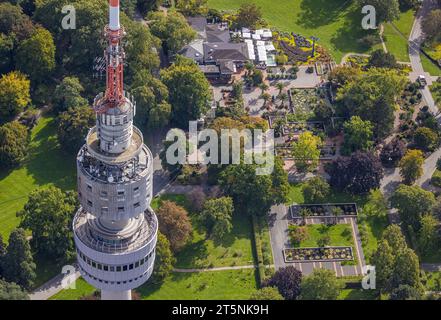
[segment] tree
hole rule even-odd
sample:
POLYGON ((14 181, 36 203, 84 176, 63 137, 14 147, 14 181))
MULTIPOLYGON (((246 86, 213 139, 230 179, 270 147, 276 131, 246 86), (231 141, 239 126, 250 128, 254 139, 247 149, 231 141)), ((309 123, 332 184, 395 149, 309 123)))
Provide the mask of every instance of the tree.
POLYGON ((170 96, 169 100, 172 107, 171 117, 173 122, 181 128, 187 127, 189 121, 196 120, 209 109, 210 89, 209 84, 204 75, 195 63, 188 59, 178 56, 174 64, 167 69, 161 71, 161 79, 168 88, 170 96))
POLYGON ((1 301, 6 300, 29 300, 29 297, 27 293, 18 285, 12 282, 12 283, 7 282, 1 279, 0 280, 0 299, 1 301))
POLYGON ((385 240, 391 248, 392 250, 395 254, 407 248, 407 244, 404 236, 399 226, 394 224, 389 226, 383 231, 382 238, 382 240, 385 240))
POLYGON ((420 266, 418 257, 412 249, 407 248, 397 253, 395 260, 395 264, 394 271, 392 277, 392 284, 393 288, 397 288, 402 285, 407 285, 416 289, 419 293, 423 293, 423 286, 421 282, 420 275, 420 266))
POLYGON ((59 115, 57 122, 58 125, 57 130, 58 140, 63 148, 71 152, 77 152, 85 142, 85 138, 90 127, 94 126, 96 120, 96 116, 94 110, 87 106, 81 106, 83 107, 71 108, 59 115))
POLYGON ((276 287, 264 287, 262 288, 257 290, 253 293, 251 294, 250 299, 251 300, 268 300, 266 301, 273 300, 284 300, 283 296, 281 295, 276 287))
POLYGON ((162 0, 137 0, 137 6, 142 15, 144 16, 150 11, 156 11, 163 2, 162 0))
POLYGON ((345 191, 354 194, 363 194, 368 192, 373 189, 378 189, 384 173, 378 157, 371 152, 363 153, 358 151, 349 158, 338 158, 324 168, 330 176, 330 186, 338 190, 345 191))
POLYGON ((376 285, 379 290, 383 292, 389 291, 390 287, 390 280, 392 276, 393 272, 394 264, 394 253, 389 243, 385 240, 380 240, 378 244, 377 249, 374 253, 371 259, 372 264, 376 266, 376 285))
POLYGON ((261 216, 267 214, 272 205, 284 203, 287 201, 287 196, 289 192, 289 186, 287 174, 283 169, 283 163, 280 158, 275 157, 273 173, 270 175, 259 175, 255 173, 259 166, 246 164, 232 165, 227 166, 220 174, 218 183, 221 187, 225 194, 229 195, 233 198, 234 206, 236 212, 243 212, 252 215, 261 216), (253 193, 248 191, 253 189, 253 193))
POLYGON ((300 135, 297 142, 293 143, 292 155, 293 155, 295 162, 296 169, 302 172, 309 171, 316 169, 320 158, 320 151, 319 149, 322 144, 321 138, 313 135, 312 133, 307 131, 300 135))
POLYGON ((188 195, 189 202, 191 203, 191 210, 198 213, 202 211, 204 204, 206 200, 206 195, 202 189, 198 188, 194 190, 188 195))
POLYGON ((376 189, 369 192, 368 201, 364 206, 363 208, 363 212, 368 216, 373 217, 385 217, 387 213, 388 208, 388 204, 386 199, 380 189, 376 189))
POLYGON ((32 286, 36 277, 35 271, 36 267, 31 253, 31 249, 28 240, 27 242, 25 231, 19 228, 13 231, 10 235, 6 254, 3 260, 3 275, 6 281, 10 282, 14 282, 26 289, 30 289, 32 286))
POLYGON ((435 250, 438 250, 440 241, 440 238, 438 234, 438 220, 431 215, 427 214, 421 217, 421 227, 418 233, 418 249, 420 253, 424 256, 428 255, 435 250))
POLYGON ((133 88, 132 93, 137 103, 137 114, 135 121, 141 125, 150 128, 156 128, 168 125, 171 113, 171 107, 168 103, 169 94, 168 89, 160 80, 152 76, 150 72, 144 71, 136 74, 132 86, 133 88))
POLYGON ((355 81, 360 78, 361 73, 360 69, 344 65, 345 66, 338 66, 336 67, 330 72, 329 77, 329 81, 336 87, 340 87, 346 85, 347 83, 355 81))
POLYGON ((235 28, 239 29, 244 27, 254 29, 258 28, 262 21, 262 15, 261 8, 252 3, 245 3, 240 6, 235 21, 235 28))
POLYGON ((157 211, 160 232, 164 234, 170 242, 170 246, 173 252, 178 252, 186 244, 190 237, 192 232, 192 228, 191 221, 186 210, 182 207, 177 205, 173 202, 169 201, 163 201, 157 211))
POLYGON ((400 286, 392 291, 390 296, 390 300, 420 300, 422 299, 421 295, 419 291, 413 287, 408 285, 400 285, 400 286))
POLYGON ((400 173, 404 180, 404 183, 409 184, 413 184, 416 180, 422 176, 423 172, 423 168, 422 168, 424 161, 423 153, 419 150, 413 150, 409 149, 399 163, 400 173))
POLYGON ((437 146, 439 138, 436 132, 429 128, 423 127, 419 127, 415 132, 414 136, 414 140, 416 147, 423 150, 424 151, 433 151, 437 146))
POLYGON ((384 52, 384 50, 382 49, 378 49, 373 52, 372 53, 369 59, 368 63, 369 67, 388 68, 395 68, 397 67, 397 63, 396 59, 394 55, 388 52, 384 52))
POLYGON ((0 164, 5 167, 12 167, 17 165, 21 163, 25 157, 29 142, 29 135, 27 127, 23 125, 16 121, 13 121, 0 126, 0 164))
POLYGON ((318 203, 324 201, 327 196, 329 195, 330 191, 330 187, 326 180, 322 178, 317 176, 310 179, 304 184, 303 189, 304 198, 307 203, 318 203))
POLYGON ((155 260, 154 269, 153 273, 155 280, 160 281, 164 280, 170 273, 173 269, 173 265, 175 264, 176 260, 170 248, 170 244, 167 238, 160 232, 158 232, 158 236, 156 246, 156 253, 155 260))
POLYGON ((399 139, 394 139, 389 143, 382 148, 380 156, 381 161, 385 167, 390 167, 388 168, 396 167, 401 159, 405 154, 407 150, 405 142, 399 139))
POLYGON ((78 207, 77 202, 76 195, 73 191, 65 192, 51 185, 50 187, 37 189, 31 192, 27 203, 25 204, 24 209, 18 212, 17 216, 21 218, 20 227, 31 230, 32 234, 31 244, 33 249, 37 252, 50 258, 67 261, 74 255, 73 236, 71 230, 71 225, 73 214, 78 207))
POLYGON ((6 73, 12 70, 13 66, 13 56, 14 42, 14 38, 13 34, 11 35, 7 35, 0 33, 0 73, 6 73))
POLYGON ((300 299, 305 300, 335 300, 337 299, 342 288, 342 283, 338 280, 333 271, 325 269, 314 269, 313 273, 307 277, 303 278, 301 285, 301 292, 300 299))
POLYGON ((176 2, 176 6, 177 8, 183 15, 188 16, 200 16, 200 15, 204 16, 206 15, 208 11, 207 4, 207 0, 177 0, 176 2))
POLYGON ((82 107, 88 105, 88 101, 81 96, 82 92, 83 94, 84 89, 80 82, 78 78, 74 77, 65 77, 60 84, 57 85, 53 97, 53 101, 54 109, 59 112, 67 111, 68 109, 73 108, 82 107))
POLYGON ((166 13, 161 11, 151 12, 148 16, 149 24, 152 34, 162 40, 167 52, 169 50, 175 53, 182 49, 186 45, 190 43, 196 37, 196 33, 190 26, 184 16, 180 13, 172 10, 166 13))
POLYGON ((416 232, 420 229, 421 218, 423 214, 429 213, 435 204, 435 197, 433 193, 425 190, 418 186, 409 186, 402 184, 397 189, 391 197, 391 205, 398 209, 401 218, 404 224, 412 226, 416 232))
POLYGON ((400 11, 399 4, 398 0, 359 0, 361 6, 369 5, 373 6, 376 10, 376 14, 377 22, 380 23, 386 22, 390 22, 399 18, 400 11))
POLYGON ((232 217, 234 209, 233 202, 231 198, 227 197, 222 197, 220 198, 207 200, 204 205, 200 216, 209 231, 209 233, 213 238, 218 240, 222 239, 224 235, 230 233, 233 227, 232 222, 232 217))
POLYGON ((30 18, 25 14, 19 6, 3 1, 3 3, 0 3, 0 33, 7 35, 13 35, 14 42, 18 42, 27 38, 34 32, 34 27, 30 18))
POLYGON ((399 74, 397 70, 392 69, 372 68, 368 72, 355 81, 348 82, 337 91, 337 100, 341 102, 338 106, 339 114, 349 117, 356 115, 362 119, 370 121, 374 126, 374 133, 375 137, 382 138, 388 135, 393 128, 395 105, 396 97, 401 94, 407 82, 406 78, 399 74))
POLYGON ((29 105, 31 101, 30 96, 30 83, 26 76, 19 72, 14 71, 7 74, 2 75, 0 79, 0 120, 6 120, 11 117, 15 116, 21 112, 29 105))
POLYGON ((300 288, 302 277, 302 273, 298 270, 292 266, 287 267, 279 268, 271 278, 265 282, 264 287, 276 287, 281 295, 287 300, 295 300, 300 294, 300 288))
POLYGON ((419 0, 399 0, 400 10, 403 12, 413 8, 416 8, 420 2, 419 0))
POLYGON ((149 112, 148 122, 147 126, 149 127, 147 128, 155 129, 167 126, 169 123, 171 112, 171 105, 166 102, 162 102, 162 103, 156 105, 151 108, 149 112))
POLYGON ((344 212, 343 211, 340 207, 336 206, 333 206, 331 210, 331 214, 334 216, 335 220, 334 219, 334 224, 337 224, 338 222, 338 218, 343 215, 344 212))
POLYGON ((438 10, 432 10, 422 21, 422 29, 429 41, 435 42, 439 40, 441 37, 439 30, 441 30, 441 9, 436 9, 438 10))
POLYGON ((352 116, 349 121, 345 122, 343 126, 344 130, 344 149, 349 153, 354 152, 360 150, 365 151, 371 148, 373 144, 372 137, 373 139, 373 126, 370 121, 364 121, 358 116, 352 116))
POLYGON ((38 27, 31 37, 21 42, 18 48, 16 59, 16 64, 18 69, 26 74, 28 74, 33 81, 41 81, 47 78, 54 69, 55 67, 55 45, 51 33, 43 27, 38 27))
MULTIPOLYGON (((297 246, 301 244, 301 242, 307 239, 309 235, 308 233, 308 229, 304 226, 292 225, 288 225, 288 230, 289 238, 293 246, 297 246)), ((305 219, 311 214, 310 210, 306 209, 302 209, 302 210, 300 214, 304 220, 305 219)), ((303 224, 305 224, 304 221, 303 224)))

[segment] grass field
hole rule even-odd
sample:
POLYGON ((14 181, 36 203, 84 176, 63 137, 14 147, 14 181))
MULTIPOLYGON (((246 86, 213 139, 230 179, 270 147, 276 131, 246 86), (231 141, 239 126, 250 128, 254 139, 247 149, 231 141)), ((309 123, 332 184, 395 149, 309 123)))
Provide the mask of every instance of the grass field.
POLYGON ((343 289, 340 293, 338 300, 377 300, 378 298, 378 292, 375 290, 352 289, 343 289))
POLYGON ((251 293, 257 289, 255 274, 254 269, 244 269, 242 270, 235 270, 193 273, 174 273, 166 279, 161 285, 149 284, 143 286, 137 289, 143 299, 156 300, 171 300, 175 299, 184 300, 213 300, 217 299, 222 300, 244 300, 249 299, 251 293))
POLYGON ((11 171, 0 170, 0 233, 6 241, 10 233, 19 224, 19 220, 16 216, 16 212, 22 209, 30 192, 38 187, 45 186, 52 184, 63 189, 74 189, 75 181, 75 156, 64 153, 60 148, 56 136, 56 125, 53 117, 43 117, 32 131, 30 144, 27 158, 22 166, 11 171))
POLYGON ((351 226, 348 224, 340 224, 328 226, 324 225, 312 224, 314 225, 307 225, 306 227, 308 231, 308 238, 304 240, 298 245, 295 247, 319 247, 318 241, 324 236, 327 235, 330 237, 330 242, 329 246, 350 246, 355 248, 353 239, 351 226))
MULTIPOLYGON (((172 300, 176 299, 183 300, 213 300, 217 299, 222 300, 244 300, 249 299, 251 293, 257 289, 254 269, 245 269, 239 270, 220 271, 197 273, 173 273, 160 284, 154 284, 149 282, 135 290, 140 294, 142 299, 151 300, 172 300)), ((90 295, 96 290, 81 278, 76 281, 76 289, 63 290, 51 298, 51 300, 77 300, 84 296, 90 295)))
MULTIPOLYGON (((177 261, 175 265, 176 268, 205 268, 231 266, 250 265, 254 264, 253 259, 251 238, 252 232, 250 219, 246 216, 238 214, 233 215, 233 228, 230 234, 225 235, 221 241, 215 241, 207 237, 205 229, 196 214, 190 212, 190 216, 193 228, 192 240, 176 255, 177 261)), ((161 201, 166 200, 173 201, 182 206, 188 208, 187 198, 183 195, 165 195, 155 199, 152 203, 152 207, 156 209, 160 206, 161 201)))
POLYGON ((233 11, 239 8, 241 4, 252 2, 261 7, 264 19, 269 23, 270 27, 274 27, 282 31, 295 32, 307 37, 316 36, 320 38, 319 43, 325 46, 333 56, 335 60, 339 63, 344 54, 350 52, 363 53, 367 50, 356 41, 366 35, 366 31, 361 28, 361 10, 356 3, 346 0, 279 0, 275 1, 267 0, 208 0, 209 7, 221 10, 233 11))
POLYGON ((87 296, 93 294, 96 289, 90 285, 84 280, 80 277, 76 282, 75 284, 76 288, 74 289, 66 289, 61 291, 55 295, 50 298, 50 300, 77 300, 84 296, 87 296))

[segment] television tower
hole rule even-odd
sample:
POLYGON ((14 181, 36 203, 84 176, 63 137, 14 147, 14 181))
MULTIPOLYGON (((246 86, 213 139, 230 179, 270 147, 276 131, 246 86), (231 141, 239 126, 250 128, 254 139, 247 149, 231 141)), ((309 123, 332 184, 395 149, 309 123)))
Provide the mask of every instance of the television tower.
POLYGON ((96 126, 89 131, 85 144, 77 155, 78 195, 81 205, 73 220, 74 237, 80 271, 84 279, 93 286, 101 290, 101 299, 106 300, 131 300, 131 290, 145 283, 152 274, 155 257, 155 249, 157 238, 158 222, 155 214, 151 208, 153 160, 151 152, 143 142, 143 135, 133 124, 136 107, 131 95, 123 88, 123 63, 125 56, 121 41, 125 34, 124 29, 120 24, 120 13, 119 0, 109 0, 109 22, 104 31, 108 44, 105 54, 107 71, 106 90, 95 98, 93 105, 96 115, 96 126))

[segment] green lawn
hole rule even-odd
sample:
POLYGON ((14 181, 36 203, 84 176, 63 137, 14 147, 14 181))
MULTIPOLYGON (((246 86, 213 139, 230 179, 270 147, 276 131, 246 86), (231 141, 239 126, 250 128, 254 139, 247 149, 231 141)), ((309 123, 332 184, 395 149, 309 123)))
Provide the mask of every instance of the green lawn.
MULTIPOLYGON (((345 193, 336 192, 332 191, 330 195, 322 203, 356 203, 359 208, 365 204, 367 200, 367 197, 363 195, 360 196, 356 195, 352 195, 345 193)), ((288 200, 286 204, 290 205, 294 203, 301 204, 306 203, 303 194, 303 190, 302 192, 303 187, 302 183, 297 183, 295 184, 291 184, 288 196, 288 200)))
POLYGON ((74 189, 75 183, 75 155, 71 154, 67 154, 61 151, 56 136, 56 125, 53 117, 43 117, 32 131, 30 145, 27 158, 22 166, 16 169, 7 171, 0 169, 0 233, 6 241, 10 233, 19 224, 19 220, 16 216, 16 212, 22 209, 30 192, 38 187, 52 184, 63 189, 74 189))
POLYGON ((74 289, 66 289, 61 291, 55 295, 50 298, 50 300, 77 300, 84 296, 86 296, 90 295, 94 293, 96 289, 90 285, 84 280, 80 277, 76 282, 75 284, 76 288, 74 289))
POLYGON ((414 10, 410 10, 401 13, 399 19, 393 22, 393 26, 391 23, 386 23, 384 27, 384 40, 388 51, 395 55, 398 61, 409 62, 408 44, 408 40, 410 33, 412 29, 414 18, 414 10))
MULTIPOLYGON (((181 300, 247 300, 250 296, 257 288, 254 269, 238 270, 220 271, 197 273, 173 273, 161 284, 147 283, 135 290, 141 295, 141 299, 152 300, 172 300, 176 299, 181 300)), ((76 289, 72 289, 62 290, 51 298, 51 300, 77 300, 84 296, 92 295, 95 289, 81 278, 76 281, 76 289)))
POLYGON ((367 263, 369 263, 370 258, 377 248, 378 241, 381 239, 382 234, 384 230, 388 225, 388 221, 386 216, 380 218, 372 217, 368 217, 365 222, 362 222, 366 225, 367 235, 367 243, 362 243, 362 246, 365 257, 367 263))
POLYGON ((441 69, 429 60, 425 55, 421 54, 421 60, 424 70, 425 71, 429 73, 430 73, 431 76, 441 76, 441 69))
POLYGON ((378 292, 375 290, 352 289, 343 289, 340 293, 338 300, 377 300, 378 298, 378 292))
POLYGON ((257 289, 255 273, 254 269, 244 269, 242 270, 216 271, 212 272, 190 273, 174 273, 165 280, 162 285, 157 285, 149 283, 137 289, 143 299, 156 300, 171 300, 175 299, 184 300, 244 300, 249 299, 251 293, 257 289))
POLYGON ((320 38, 319 43, 327 48, 331 53, 336 61, 339 63, 344 54, 350 52, 365 53, 366 49, 360 46, 357 41, 368 33, 361 26, 361 8, 354 2, 346 0, 279 0, 275 1, 267 0, 208 0, 209 7, 221 10, 234 11, 242 4, 251 2, 255 3, 262 8, 263 16, 270 26, 283 31, 299 33, 306 37, 315 36, 320 38))
MULTIPOLYGON (((193 229, 193 233, 191 241, 176 255, 177 261, 175 268, 205 268, 229 266, 251 265, 254 264, 252 250, 252 245, 251 241, 252 235, 251 221, 246 215, 235 214, 233 217, 233 228, 230 234, 225 235, 221 241, 215 241, 207 237, 205 228, 198 218, 196 214, 190 213, 193 229)), ((157 208, 162 200, 169 200, 188 208, 187 201, 185 195, 165 195, 160 198, 156 198, 152 203, 152 208, 157 208)))
POLYGON ((348 224, 340 224, 328 226, 324 225, 312 224, 314 225, 307 225, 306 227, 308 231, 308 238, 301 242, 297 247, 319 247, 318 240, 322 238, 326 235, 329 235, 330 239, 330 246, 351 246, 354 250, 355 248, 353 239, 351 226, 348 224))

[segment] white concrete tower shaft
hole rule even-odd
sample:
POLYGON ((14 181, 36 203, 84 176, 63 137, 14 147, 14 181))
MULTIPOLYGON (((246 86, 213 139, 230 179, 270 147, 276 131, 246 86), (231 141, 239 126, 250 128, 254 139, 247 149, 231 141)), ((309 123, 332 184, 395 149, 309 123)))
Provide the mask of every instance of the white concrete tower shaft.
POLYGON ((140 286, 149 279, 153 271, 158 228, 158 222, 155 214, 151 207, 153 184, 153 156, 144 142, 142 132, 132 124, 136 109, 135 102, 131 95, 124 90, 123 81, 124 51, 120 43, 125 33, 119 21, 119 0, 109 0, 109 24, 105 28, 105 34, 108 40, 108 46, 105 52, 107 67, 106 91, 97 95, 92 106, 96 112, 96 126, 89 131, 85 144, 77 155, 78 193, 80 207, 73 220, 74 239, 76 247, 78 264, 83 277, 88 283, 101 290, 101 299, 106 300, 131 300, 131 290, 140 286))

